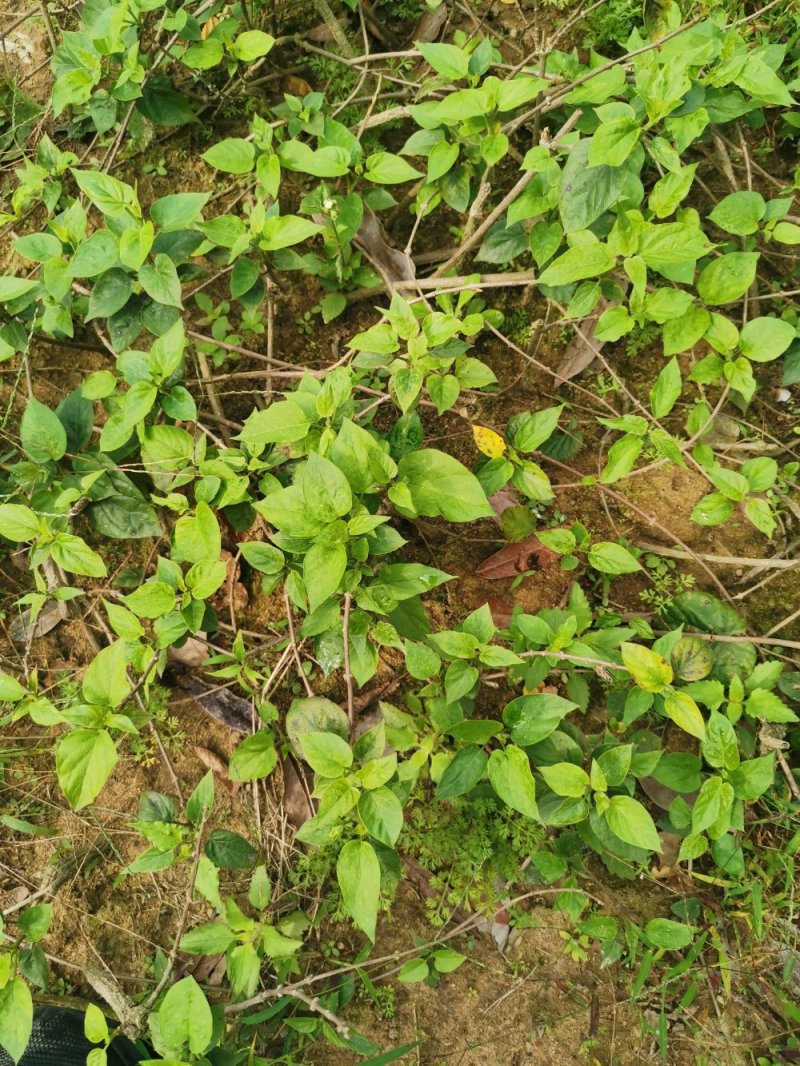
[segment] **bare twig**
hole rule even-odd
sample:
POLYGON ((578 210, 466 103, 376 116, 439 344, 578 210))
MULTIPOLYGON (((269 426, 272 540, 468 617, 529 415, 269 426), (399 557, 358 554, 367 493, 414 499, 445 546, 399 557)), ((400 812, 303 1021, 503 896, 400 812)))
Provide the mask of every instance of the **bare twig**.
POLYGON ((291 602, 284 584, 284 601, 290 637, 290 643, 300 677, 304 684, 308 696, 313 697, 314 693, 304 669, 300 656, 296 640, 291 602))

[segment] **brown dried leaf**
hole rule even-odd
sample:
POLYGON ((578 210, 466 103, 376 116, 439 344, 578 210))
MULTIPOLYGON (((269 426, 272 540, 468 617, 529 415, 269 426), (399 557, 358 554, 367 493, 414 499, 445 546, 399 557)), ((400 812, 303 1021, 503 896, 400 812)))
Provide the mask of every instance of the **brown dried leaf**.
POLYGON ((228 728, 240 733, 250 733, 252 726, 252 703, 236 695, 229 688, 211 689, 188 673, 178 678, 178 684, 189 692, 204 711, 228 728))
POLYGON ((284 788, 283 805, 288 820, 296 829, 300 827, 314 815, 314 807, 309 797, 310 793, 310 787, 307 781, 300 775, 304 772, 297 766, 293 760, 285 759, 282 764, 284 788))
POLYGON ((193 667, 200 666, 208 656, 208 648, 202 639, 195 637, 189 637, 181 647, 170 646, 168 650, 168 660, 172 663, 176 663, 180 665, 193 667))
POLYGON ((388 244, 385 238, 382 227, 377 217, 371 209, 365 206, 361 225, 353 240, 362 250, 381 276, 385 283, 390 286, 396 282, 414 280, 416 275, 415 265, 408 254, 399 251, 388 244))
POLYGON ((67 604, 62 601, 51 600, 44 604, 34 623, 31 619, 31 611, 27 610, 11 620, 8 628, 9 634, 15 643, 23 644, 35 638, 41 637, 53 629, 68 616, 67 604))
POLYGON ((542 544, 536 535, 532 534, 520 542, 508 545, 493 554, 477 567, 476 574, 479 578, 487 580, 496 580, 509 577, 514 577, 531 569, 543 569, 556 563, 561 558, 558 554, 542 544))
POLYGON ((286 75, 281 79, 280 84, 281 91, 301 98, 309 94, 313 91, 311 86, 305 79, 292 75, 286 75))
POLYGON ((218 754, 207 748, 199 746, 194 746, 194 750, 199 760, 206 768, 211 770, 218 779, 220 783, 231 795, 235 795, 239 789, 239 783, 230 781, 228 774, 228 764, 218 754))
POLYGON ((495 513, 499 525, 499 519, 506 510, 519 505, 520 501, 518 495, 512 490, 507 487, 499 490, 488 497, 489 502, 495 513))
MULTIPOLYGON (((307 40, 316 43, 325 43, 333 40, 333 35, 329 26, 323 22, 314 27, 305 34, 307 40)), ((337 20, 341 27, 347 26, 347 19, 341 18, 337 20)))
POLYGON ((502 629, 506 628, 511 624, 513 609, 513 605, 498 597, 494 596, 489 596, 486 601, 489 606, 495 626, 502 629))
POLYGON ((434 11, 427 7, 420 17, 414 30, 405 46, 410 47, 416 42, 434 42, 439 35, 448 17, 448 4, 442 3, 434 11))
MULTIPOLYGON (((595 339, 593 325, 590 333, 587 329, 581 328, 581 333, 577 332, 567 347, 558 368, 554 372, 555 377, 562 381, 571 380, 589 367, 603 347, 605 342, 595 339)), ((595 310, 598 316, 613 303, 602 296, 598 302, 595 310)), ((620 283, 625 292, 630 286, 626 283, 620 283)), ((581 322, 577 322, 576 326, 581 326, 581 322)))

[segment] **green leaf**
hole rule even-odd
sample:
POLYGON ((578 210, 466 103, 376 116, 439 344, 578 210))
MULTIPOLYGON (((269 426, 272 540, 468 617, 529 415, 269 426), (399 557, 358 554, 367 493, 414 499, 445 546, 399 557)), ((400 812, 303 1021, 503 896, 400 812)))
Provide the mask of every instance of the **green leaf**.
POLYGON ((52 914, 52 906, 48 902, 29 907, 20 914, 18 921, 19 928, 27 940, 32 943, 36 943, 43 939, 49 930, 52 914))
POLYGON ((174 264, 171 258, 165 254, 160 253, 155 256, 154 264, 143 264, 138 273, 138 278, 144 290, 152 299, 161 304, 178 308, 182 308, 181 284, 174 264))
POLYGON ((50 553, 53 560, 65 570, 71 573, 97 578, 106 576, 107 570, 102 558, 85 543, 82 538, 71 534, 63 533, 58 533, 50 546, 50 553))
POLYGON ((741 762, 729 775, 729 781, 737 798, 747 802, 752 802, 759 798, 770 788, 774 780, 774 753, 741 762))
POLYGON ((695 936, 696 928, 670 919, 660 918, 654 918, 647 923, 644 929, 644 934, 653 946, 657 948, 672 950, 681 950, 689 946, 695 936))
POLYGON ((239 834, 228 830, 220 829, 215 829, 210 835, 204 849, 207 857, 220 869, 232 870, 251 869, 256 865, 258 854, 255 848, 239 834))
POLYGON ((266 543, 254 541, 248 541, 237 544, 239 552, 249 565, 260 572, 271 575, 280 573, 285 563, 284 555, 278 548, 266 543))
POLYGON ((666 322, 663 332, 663 350, 666 357, 682 352, 692 347, 705 333, 708 327, 710 319, 709 313, 704 308, 690 307, 682 317, 666 322))
POLYGON ((132 689, 127 676, 127 667, 126 646, 124 640, 117 640, 100 651, 94 658, 85 672, 82 684, 83 697, 87 702, 111 708, 119 706, 127 697, 132 689))
POLYGON ((514 437, 514 447, 523 452, 532 452, 541 446, 555 431, 560 416, 563 411, 563 406, 558 406, 541 410, 532 415, 527 415, 520 419, 519 426, 516 430, 514 437))
POLYGON ((285 400, 272 404, 263 411, 255 411, 248 417, 239 438, 247 445, 262 445, 272 443, 289 443, 303 439, 308 433, 311 423, 303 408, 289 400, 285 400))
POLYGON ((591 138, 583 138, 571 148, 562 172, 558 199, 560 216, 564 230, 567 234, 589 228, 600 216, 617 202, 623 187, 625 176, 623 169, 601 165, 590 168, 588 160, 591 144, 591 138))
POLYGON ((112 738, 105 730, 73 729, 61 738, 56 749, 56 769, 60 786, 73 809, 79 810, 91 803, 97 797, 118 761, 118 754, 112 738))
POLYGON ((303 581, 308 597, 310 610, 313 611, 337 591, 347 567, 347 551, 342 543, 330 543, 320 540, 312 545, 305 555, 303 561, 303 581))
POLYGON ((729 303, 740 299, 750 287, 754 281, 759 254, 754 252, 733 252, 724 255, 708 264, 700 273, 697 283, 698 293, 707 304, 717 305, 729 303))
POLYGON ((539 285, 554 286, 561 286, 587 278, 595 277, 605 273, 615 265, 616 260, 605 244, 593 243, 584 245, 579 245, 569 249, 550 264, 540 276, 538 280, 539 285))
POLYGON ((797 715, 775 694, 763 688, 756 688, 750 693, 745 706, 746 713, 750 716, 770 723, 784 723, 798 721, 797 715))
POLYGON ((663 691, 673 680, 673 673, 672 668, 665 658, 656 652, 641 645, 623 642, 620 647, 623 663, 638 686, 646 691, 656 693, 663 691))
POLYGON ((194 1055, 200 1056, 205 1052, 211 1042, 213 1033, 213 1019, 211 1011, 204 994, 193 977, 187 976, 170 987, 165 996, 158 1011, 158 1023, 160 1035, 170 1047, 180 1048, 187 1046, 194 1055))
POLYGON ((583 768, 568 762, 561 762, 546 766, 542 765, 537 768, 542 775, 548 787, 559 796, 574 798, 580 798, 584 796, 590 783, 589 776, 583 768))
POLYGON ((701 713, 696 703, 689 695, 677 689, 666 694, 664 698, 664 709, 668 717, 685 732, 702 740, 705 736, 705 723, 701 713))
POLYGON ((429 975, 429 966, 426 960, 421 958, 415 958, 407 961, 401 968, 397 975, 398 981, 405 983, 418 983, 427 979, 429 975))
POLYGON ((641 131, 640 123, 633 117, 621 116, 602 123, 592 137, 588 158, 589 166, 593 168, 603 164, 613 167, 619 167, 628 157, 638 142, 641 131))
POLYGON ((633 846, 656 852, 661 852, 661 842, 654 823, 650 815, 642 804, 628 796, 610 796, 609 806, 605 813, 606 822, 614 835, 624 842, 633 846))
POLYGON ((215 792, 213 772, 209 770, 202 778, 189 797, 186 803, 186 815, 189 822, 194 826, 198 826, 202 820, 204 815, 209 813, 213 805, 215 792))
POLYGON ((510 807, 528 817, 538 821, 539 815, 535 797, 535 783, 527 754, 521 749, 509 744, 505 749, 497 749, 492 752, 488 762, 488 774, 490 782, 498 796, 510 807))
POLYGON ((465 79, 469 76, 469 56, 464 50, 451 44, 440 43, 416 42, 416 48, 431 67, 440 75, 454 81, 465 79))
POLYGON ((422 449, 403 456, 398 465, 398 476, 408 489, 409 503, 405 503, 390 491, 390 496, 400 512, 413 517, 420 515, 431 516, 441 516, 451 522, 470 522, 482 517, 491 517, 494 513, 477 478, 452 456, 434 449, 422 449))
POLYGON ((276 251, 301 242, 323 230, 322 226, 310 220, 295 215, 271 216, 264 224, 263 233, 259 245, 264 251, 276 251))
POLYGON ((629 550, 614 542, 600 542, 593 543, 588 553, 588 562, 595 569, 603 573, 615 575, 634 572, 642 568, 629 550))
POLYGON ((436 798, 441 801, 454 798, 470 791, 482 778, 487 766, 487 757, 485 751, 476 745, 470 745, 459 751, 445 769, 438 786, 436 794, 436 798))
POLYGON ((40 285, 38 280, 12 276, 2 276, 0 279, 0 303, 11 302, 27 294, 37 288, 40 285))
POLYGON ((270 730, 262 729, 241 742, 231 756, 228 769, 230 780, 243 782, 257 780, 268 776, 277 765, 278 757, 274 742, 274 738, 270 730))
POLYGON ((303 757, 315 772, 326 778, 338 778, 353 764, 353 753, 349 743, 333 732, 303 732, 300 741, 303 757))
POLYGON ((18 702, 23 699, 28 695, 28 691, 13 677, 4 673, 0 673, 0 702, 7 703, 11 703, 18 702))
POLYGON ((358 814, 364 826, 373 838, 390 847, 394 846, 402 828, 403 820, 403 807, 399 799, 389 788, 384 786, 362 793, 358 803, 358 814))
POLYGON ((84 1034, 91 1043, 103 1043, 108 1040, 109 1032, 108 1024, 105 1016, 100 1008, 91 1002, 87 1005, 84 1020, 84 1034))
POLYGON ((40 522, 34 512, 26 506, 15 504, 1 504, 0 509, 0 535, 12 541, 19 542, 27 542, 36 538, 40 531, 40 522))
POLYGON ((749 191, 738 191, 723 198, 710 213, 709 218, 719 227, 729 233, 739 235, 745 235, 757 232, 759 222, 765 214, 766 204, 760 193, 749 191))
POLYGON ((260 30, 248 30, 238 35, 230 47, 231 54, 243 62, 250 62, 268 54, 275 43, 275 38, 260 30))
POLYGON ((600 480, 602 484, 611 484, 627 476, 633 468, 638 457, 642 450, 644 443, 640 437, 629 434, 625 434, 609 448, 607 462, 601 473, 600 480))
POLYGON ((650 403, 652 412, 655 418, 659 419, 663 418, 671 412, 682 391, 682 381, 680 369, 677 359, 673 357, 660 372, 650 393, 650 403))
POLYGON ((730 809, 733 798, 733 788, 719 776, 715 775, 706 780, 701 787, 692 810, 692 834, 699 834, 713 826, 730 809))
POLYGON ((130 275, 120 268, 115 268, 105 272, 98 277, 92 289, 89 301, 89 306, 86 321, 90 321, 96 318, 108 318, 124 307, 128 300, 132 291, 130 275))
POLYGON ((742 354, 753 362, 767 362, 776 359, 788 349, 796 337, 795 327, 789 322, 769 316, 762 316, 748 321, 740 332, 739 345, 742 354))
POLYGON ((250 173, 254 167, 255 159, 255 149, 252 143, 240 138, 230 138, 218 142, 202 154, 201 158, 211 166, 226 173, 239 174, 250 173))
POLYGON ((368 841, 350 840, 343 847, 337 862, 337 877, 345 909, 355 923, 374 944, 377 917, 380 901, 380 889, 381 875, 380 864, 375 850, 368 841))
POLYGON ((400 184, 422 177, 422 173, 414 168, 403 157, 387 152, 378 152, 367 157, 364 177, 371 181, 380 184, 400 184))
POLYGON ((23 448, 33 461, 41 463, 62 458, 67 450, 66 430, 55 412, 32 396, 28 401, 20 423, 20 435, 23 448))
POLYGON ((13 977, 0 991, 0 1044, 16 1064, 22 1058, 30 1039, 33 1020, 33 1007, 31 994, 27 985, 19 977, 13 977))
POLYGON ((512 737, 515 743, 523 747, 536 744, 547 737, 558 727, 565 716, 579 706, 575 703, 557 695, 544 693, 519 697, 507 704, 503 712, 503 722, 512 729, 512 737))
POLYGON ((209 39, 202 40, 190 46, 182 57, 182 62, 191 69, 202 70, 210 69, 216 66, 222 61, 224 53, 222 42, 214 37, 209 39))
POLYGON ((210 197, 210 192, 184 192, 182 193, 169 194, 154 201, 150 208, 150 215, 161 231, 188 229, 198 218, 203 207, 210 197))
POLYGON ((181 937, 180 944, 180 950, 193 955, 209 955, 224 952, 237 940, 236 935, 227 924, 219 922, 209 922, 196 927, 181 937))

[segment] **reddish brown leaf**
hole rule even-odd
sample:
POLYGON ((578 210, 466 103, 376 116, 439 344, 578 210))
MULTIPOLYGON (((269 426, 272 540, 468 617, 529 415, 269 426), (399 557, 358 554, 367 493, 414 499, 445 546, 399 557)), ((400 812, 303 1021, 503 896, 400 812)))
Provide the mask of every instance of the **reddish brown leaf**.
POLYGON ((489 606, 495 626, 502 629, 507 628, 511 623, 513 608, 513 604, 510 604, 498 597, 493 596, 489 596, 486 601, 489 606))
POLYGON ((543 569, 556 563, 561 558, 558 554, 542 544, 537 535, 533 534, 520 542, 508 545, 493 554, 477 567, 476 574, 480 579, 495 580, 515 576, 533 569, 543 569))

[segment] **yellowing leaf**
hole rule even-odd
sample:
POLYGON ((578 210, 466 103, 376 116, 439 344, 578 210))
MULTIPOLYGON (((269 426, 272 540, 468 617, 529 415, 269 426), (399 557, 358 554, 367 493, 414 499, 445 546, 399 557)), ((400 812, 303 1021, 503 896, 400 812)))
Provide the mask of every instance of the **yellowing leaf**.
POLYGON ((473 424, 472 428, 475 444, 479 451, 491 459, 503 456, 507 450, 507 445, 501 436, 497 433, 489 428, 473 424))

